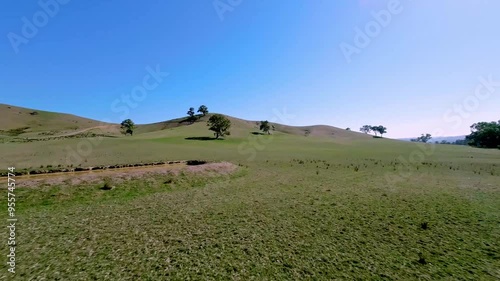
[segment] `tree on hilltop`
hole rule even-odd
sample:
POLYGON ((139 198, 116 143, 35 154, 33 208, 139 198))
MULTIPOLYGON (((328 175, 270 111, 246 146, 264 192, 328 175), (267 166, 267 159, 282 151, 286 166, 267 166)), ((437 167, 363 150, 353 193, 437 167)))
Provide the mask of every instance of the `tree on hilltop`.
POLYGON ((198 110, 197 112, 201 113, 204 117, 205 116, 207 115, 209 111, 208 112, 208 107, 204 105, 201 105, 198 110))
POLYGON ((185 113, 189 116, 187 120, 188 120, 191 124, 195 122, 196 120, 195 112, 193 107, 190 107, 187 113, 185 113))

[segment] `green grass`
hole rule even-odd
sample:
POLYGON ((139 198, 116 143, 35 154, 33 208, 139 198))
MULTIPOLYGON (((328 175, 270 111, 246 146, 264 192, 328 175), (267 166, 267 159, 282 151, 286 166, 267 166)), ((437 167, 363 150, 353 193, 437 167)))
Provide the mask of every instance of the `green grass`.
POLYGON ((18 129, 21 128, 29 127, 28 132, 39 132, 55 130, 73 130, 85 128, 89 128, 95 126, 103 125, 103 123, 98 121, 67 114, 57 113, 18 107, 4 104, 0 104, 0 130, 8 131, 11 130, 24 136, 24 130, 19 131, 18 129), (32 114, 36 112, 35 116, 32 114))
MULTIPOLYGON (((239 172, 231 176, 208 177, 185 175, 174 178, 155 176, 119 183, 111 190, 101 190, 103 183, 89 185, 22 188, 22 177, 18 181, 17 272, 14 278, 7 273, 5 262, 0 269, 0 279, 25 280, 33 279, 60 280, 303 280, 499 280, 500 273, 500 151, 448 145, 424 146, 424 151, 433 151, 411 165, 405 165, 412 154, 422 151, 416 144, 347 134, 339 137, 294 135, 277 132, 272 136, 254 136, 252 126, 235 126, 233 135, 222 141, 197 141, 184 138, 212 136, 201 122, 189 126, 149 132, 126 138, 106 139, 94 146, 83 164, 89 166, 144 161, 200 159, 231 162, 241 165, 239 172), (256 156, 249 160, 252 148, 256 156)), ((66 164, 62 147, 77 147, 80 139, 0 145, 0 154, 5 163, 21 168, 66 164)))

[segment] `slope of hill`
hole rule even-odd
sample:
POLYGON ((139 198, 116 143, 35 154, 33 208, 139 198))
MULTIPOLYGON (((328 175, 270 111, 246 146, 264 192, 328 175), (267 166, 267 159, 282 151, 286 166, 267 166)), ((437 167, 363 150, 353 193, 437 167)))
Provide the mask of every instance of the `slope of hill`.
MULTIPOLYGON (((25 108, 10 105, 0 104, 0 135, 34 138, 43 138, 66 137, 78 135, 86 135, 97 134, 108 135, 117 137, 121 135, 119 124, 112 124, 73 115, 25 108)), ((193 124, 187 122, 185 117, 154 123, 137 125, 134 135, 141 135, 145 138, 166 137, 175 135, 179 136, 184 135, 188 137, 204 137, 212 135, 206 126, 206 121, 214 114, 209 114, 200 118, 193 124), (186 127, 175 133, 171 130, 182 127, 186 127)), ((272 123, 275 128, 274 133, 316 137, 327 137, 347 141, 371 138, 371 136, 334 127, 325 125, 304 126, 300 127, 272 123)), ((227 116, 232 121, 231 134, 236 137, 245 137, 252 133, 257 134, 259 130, 258 122, 240 119, 235 117, 227 116)))
POLYGON ((0 134, 15 136, 16 135, 22 135, 29 136, 44 132, 47 134, 66 134, 72 132, 76 132, 83 131, 90 128, 98 128, 109 124, 102 122, 69 114, 60 113, 38 110, 31 109, 4 104, 0 104, 0 134))

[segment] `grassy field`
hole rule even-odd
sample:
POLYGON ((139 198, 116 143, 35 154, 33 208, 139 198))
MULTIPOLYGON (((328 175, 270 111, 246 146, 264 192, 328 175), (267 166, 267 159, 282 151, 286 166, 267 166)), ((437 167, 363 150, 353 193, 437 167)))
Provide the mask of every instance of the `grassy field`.
MULTIPOLYGON (((0 280, 344 280, 499 280, 500 273, 500 151, 448 145, 419 145, 391 140, 379 139, 334 128, 311 127, 311 136, 303 136, 303 128, 284 127, 270 136, 251 134, 257 130, 252 122, 234 119, 233 135, 224 140, 198 140, 211 135, 204 123, 146 131, 133 137, 94 139, 70 139, 25 143, 2 143, 0 147, 3 165, 25 168, 59 164, 87 166, 145 161, 198 159, 230 162, 239 165, 239 171, 230 175, 181 174, 177 176, 153 175, 119 183, 111 190, 101 190, 102 184, 62 185, 56 186, 42 185, 37 188, 23 188, 23 177, 17 180, 17 270, 13 279, 2 262, 0 280), (75 157, 68 157, 68 153, 86 145, 91 148, 75 157)), ((7 254, 7 247, 4 242, 2 249, 7 254)), ((5 221, 6 211, 0 216, 5 221)))

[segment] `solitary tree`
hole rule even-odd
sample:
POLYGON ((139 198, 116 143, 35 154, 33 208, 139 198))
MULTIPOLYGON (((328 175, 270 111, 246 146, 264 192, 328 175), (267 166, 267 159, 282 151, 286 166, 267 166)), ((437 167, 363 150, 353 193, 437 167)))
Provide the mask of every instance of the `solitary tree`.
POLYGON ((360 130, 362 132, 366 134, 368 134, 372 130, 370 125, 365 125, 361 127, 360 130))
POLYGON ((189 108, 189 109, 187 113, 186 113, 189 117, 188 116, 188 121, 192 122, 190 123, 194 123, 194 122, 196 119, 195 112, 193 107, 189 108))
POLYGON ((127 119, 121 122, 121 127, 120 127, 123 134, 127 135, 128 134, 133 135, 133 132, 135 128, 135 126, 134 122, 130 119, 127 119))
POLYGON ((432 138, 431 134, 427 134, 429 133, 425 134, 421 134, 421 136, 415 139, 411 139, 412 142, 421 142, 426 143, 432 139, 432 138))
POLYGON ((214 131, 214 134, 216 138, 223 137, 227 135, 230 135, 229 129, 231 125, 231 121, 227 118, 224 116, 220 114, 215 114, 210 117, 207 123, 207 126, 210 126, 209 130, 214 131))
POLYGON ((201 105, 198 110, 197 112, 201 113, 203 116, 207 116, 205 115, 208 114, 209 111, 208 110, 207 106, 203 105, 201 105))
POLYGON ((350 131, 352 130, 348 127, 349 128, 347 128, 344 130, 350 131))
POLYGON ((270 134, 270 131, 271 127, 268 121, 267 120, 265 121, 261 121, 260 124, 260 130, 261 130, 266 133, 269 134, 270 134))

